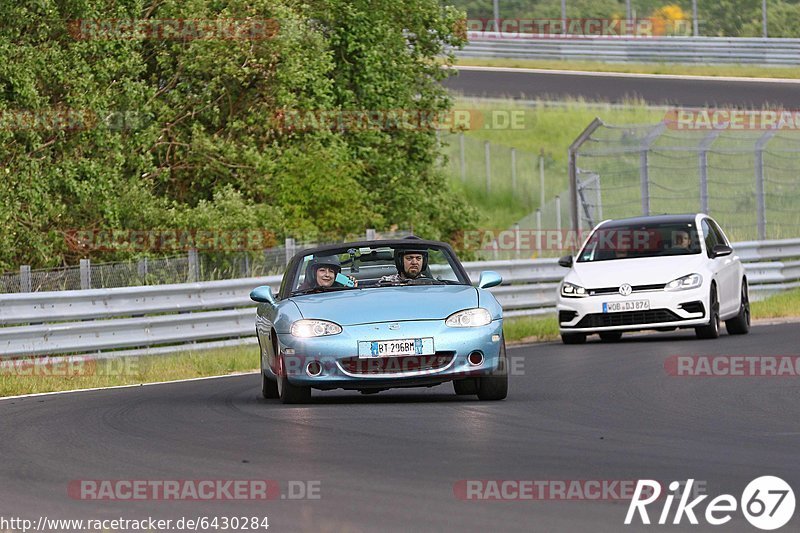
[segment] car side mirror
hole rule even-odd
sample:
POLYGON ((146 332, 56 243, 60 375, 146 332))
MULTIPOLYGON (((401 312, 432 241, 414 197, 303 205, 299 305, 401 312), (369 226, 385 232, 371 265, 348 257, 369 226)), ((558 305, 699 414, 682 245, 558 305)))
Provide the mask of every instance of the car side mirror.
POLYGON ((713 247, 712 252, 712 257, 717 258, 715 257, 719 257, 726 256, 732 254, 733 250, 730 246, 718 244, 713 247))
POLYGON ((563 267, 567 268, 571 268, 573 265, 573 258, 571 255, 567 255, 562 257, 558 260, 558 264, 563 267))
POLYGON ((491 271, 481 271, 478 287, 482 289, 489 288, 500 285, 502 282, 502 278, 497 272, 491 271))
POLYGON ((250 297, 253 301, 261 303, 267 303, 273 305, 273 306, 277 304, 277 302, 270 286, 258 286, 250 292, 250 297))

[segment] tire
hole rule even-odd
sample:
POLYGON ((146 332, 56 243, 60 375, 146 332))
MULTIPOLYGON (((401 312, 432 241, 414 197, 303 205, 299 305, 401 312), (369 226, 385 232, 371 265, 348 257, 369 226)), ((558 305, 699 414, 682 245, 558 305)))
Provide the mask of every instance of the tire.
POLYGON ((747 334, 750 329, 751 315, 747 282, 744 278, 742 281, 742 288, 740 298, 740 310, 736 317, 725 321, 725 324, 728 334, 735 335, 747 334))
POLYGON ((264 399, 274 399, 279 398, 277 382, 268 378, 262 369, 261 376, 262 384, 261 389, 261 393, 264 399))
POLYGON ((618 342, 622 338, 623 332, 605 332, 603 333, 599 333, 599 336, 602 342, 618 342))
POLYGON ((282 403, 287 404, 300 404, 310 402, 311 396, 311 387, 297 386, 290 383, 284 369, 285 367, 282 356, 280 359, 280 367, 277 379, 277 390, 282 403))
POLYGON ((261 371, 261 393, 263 398, 268 399, 275 399, 279 397, 276 382, 268 378, 263 367, 263 350, 261 344, 261 340, 257 330, 256 332, 256 336, 258 340, 260 365, 261 371))
POLYGON ((720 331, 719 303, 717 295, 717 290, 715 285, 712 285, 710 293, 709 303, 709 321, 708 325, 695 328, 697 338, 702 339, 715 339, 719 337, 720 331))
POLYGON ((582 344, 586 342, 587 335, 584 333, 561 333, 561 339, 564 344, 582 344))
POLYGON ((478 378, 463 378, 465 379, 453 380, 453 384, 456 395, 473 395, 477 394, 478 390, 478 378))
POLYGON ((481 377, 477 379, 477 395, 479 400, 486 401, 496 401, 506 399, 508 390, 508 369, 504 337, 501 342, 498 367, 492 375, 481 377))

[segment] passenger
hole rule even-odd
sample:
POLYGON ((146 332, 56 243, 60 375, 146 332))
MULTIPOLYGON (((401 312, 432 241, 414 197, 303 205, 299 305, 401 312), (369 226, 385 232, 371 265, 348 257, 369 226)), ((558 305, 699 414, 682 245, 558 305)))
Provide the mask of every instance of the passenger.
MULTIPOLYGON (((307 268, 305 280, 297 290, 308 290, 317 288, 340 287, 347 286, 337 281, 336 277, 341 271, 341 263, 338 257, 334 256, 323 256, 312 259, 307 268)), ((353 276, 346 276, 354 283, 354 287, 358 287, 358 282, 353 276)))

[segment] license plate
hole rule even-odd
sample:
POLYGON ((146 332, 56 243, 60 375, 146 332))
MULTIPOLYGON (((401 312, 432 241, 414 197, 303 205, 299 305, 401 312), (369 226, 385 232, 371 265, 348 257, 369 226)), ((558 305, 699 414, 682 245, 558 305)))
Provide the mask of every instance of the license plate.
POLYGON ((402 339, 375 341, 363 341, 359 342, 359 358, 374 358, 400 356, 431 355, 435 353, 433 346, 433 338, 419 338, 415 339, 402 339))
POLYGON ((650 304, 649 300, 630 300, 632 301, 608 302, 603 304, 603 313, 607 313, 631 311, 635 311, 650 310, 650 304))

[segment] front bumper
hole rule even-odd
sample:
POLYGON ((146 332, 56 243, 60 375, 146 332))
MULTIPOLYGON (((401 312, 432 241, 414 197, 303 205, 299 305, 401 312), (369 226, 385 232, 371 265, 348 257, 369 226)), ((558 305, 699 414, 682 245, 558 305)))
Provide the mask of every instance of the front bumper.
POLYGON ((445 326, 443 320, 379 323, 345 326, 340 334, 306 339, 294 337, 289 334, 278 334, 280 349, 284 363, 283 370, 291 384, 325 390, 340 388, 357 390, 380 389, 399 387, 431 386, 455 379, 488 375, 498 370, 502 338, 502 318, 485 326, 472 328, 454 328, 445 326), (358 341, 376 341, 433 337, 435 355, 423 356, 358 359, 358 341), (471 365, 467 356, 476 351, 483 353, 483 362, 479 365, 471 365), (307 367, 310 362, 319 362, 321 372, 318 376, 310 375, 307 367), (388 329, 391 323, 396 329, 388 329))
POLYGON ((695 327, 707 324, 709 291, 707 287, 702 286, 695 289, 680 291, 671 291, 659 290, 635 292, 628 296, 622 296, 618 294, 604 294, 579 298, 567 298, 559 295, 557 299, 557 307, 560 332, 588 333, 610 331, 632 331, 648 329, 695 327), (604 311, 604 304, 635 301, 633 300, 649 300, 649 311, 633 311, 611 312, 604 311))

